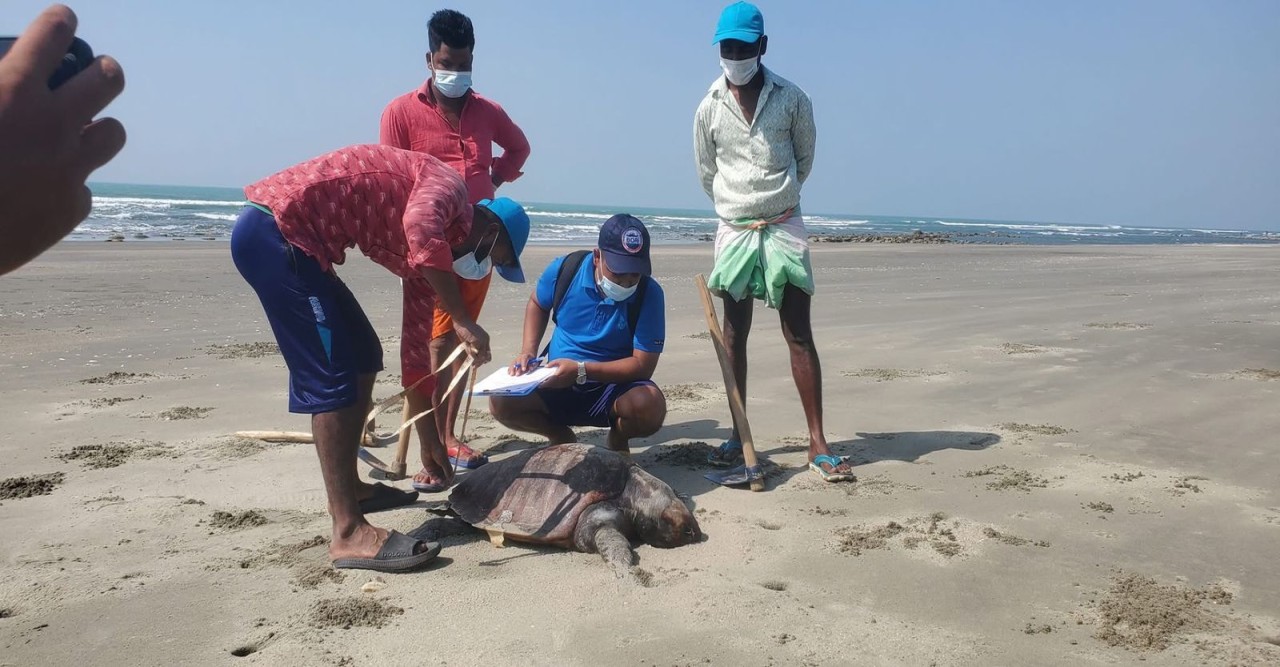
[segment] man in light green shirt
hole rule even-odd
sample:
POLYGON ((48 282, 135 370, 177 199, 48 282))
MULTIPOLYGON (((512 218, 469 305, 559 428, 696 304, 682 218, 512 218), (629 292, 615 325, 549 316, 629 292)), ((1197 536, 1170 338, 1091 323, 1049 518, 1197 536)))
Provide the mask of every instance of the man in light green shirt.
MULTIPOLYGON (((715 261, 708 287, 724 299, 724 336, 740 393, 746 398, 747 346, 755 298, 778 310, 790 354, 792 370, 810 431, 809 467, 827 481, 847 481, 855 479, 847 460, 832 455, 823 431, 820 362, 812 334, 810 308, 814 285, 808 243, 800 208, 801 188, 813 165, 816 134, 811 102, 802 89, 761 65, 768 43, 759 9, 747 2, 736 2, 722 12, 713 43, 719 44, 722 73, 699 105, 695 118, 694 147, 699 175, 720 219, 715 242, 715 261)), ((732 436, 711 455, 713 465, 735 465, 742 452, 736 423, 732 436)))

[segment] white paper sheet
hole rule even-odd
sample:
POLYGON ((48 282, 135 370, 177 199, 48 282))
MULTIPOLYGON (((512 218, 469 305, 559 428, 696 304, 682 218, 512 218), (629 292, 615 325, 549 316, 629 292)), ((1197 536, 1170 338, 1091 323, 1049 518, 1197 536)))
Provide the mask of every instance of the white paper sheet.
POLYGON ((544 381, 555 375, 556 369, 543 366, 523 375, 510 375, 508 366, 502 366, 489 376, 477 382, 472 393, 473 396, 517 396, 530 394, 544 381))

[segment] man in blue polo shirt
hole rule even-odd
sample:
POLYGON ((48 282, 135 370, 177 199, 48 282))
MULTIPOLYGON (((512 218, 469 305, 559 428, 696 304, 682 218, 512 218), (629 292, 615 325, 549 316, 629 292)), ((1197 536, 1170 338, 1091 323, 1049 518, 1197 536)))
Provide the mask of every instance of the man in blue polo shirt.
POLYGON ((552 315, 557 323, 545 356, 556 373, 529 396, 489 398, 493 417, 511 429, 544 435, 552 445, 576 441, 571 426, 609 426, 608 448, 629 457, 629 439, 651 435, 661 428, 666 414, 665 396, 651 380, 665 341, 665 294, 651 275, 649 234, 641 220, 621 213, 609 219, 601 228, 597 248, 554 259, 542 275, 526 307, 521 354, 515 360, 509 372, 519 375, 537 368, 538 349, 552 315))

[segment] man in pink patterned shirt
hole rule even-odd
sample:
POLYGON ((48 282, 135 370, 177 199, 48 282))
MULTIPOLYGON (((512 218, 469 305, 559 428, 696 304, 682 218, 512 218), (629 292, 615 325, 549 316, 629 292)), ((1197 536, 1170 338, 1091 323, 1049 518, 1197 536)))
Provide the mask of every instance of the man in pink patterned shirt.
MULTIPOLYGON (((518 179, 531 150, 525 135, 499 104, 475 92, 471 85, 475 35, 471 19, 456 10, 445 9, 434 12, 427 25, 429 53, 425 54, 431 77, 419 88, 390 101, 381 118, 380 143, 430 154, 452 167, 465 179, 471 202, 493 198, 499 185, 518 179), (503 150, 502 156, 493 156, 495 144, 503 150)), ((410 392, 410 408, 447 401, 435 414, 434 426, 445 443, 452 463, 462 468, 476 468, 488 460, 456 437, 456 419, 460 406, 460 393, 441 396, 461 362, 440 370, 434 397, 414 390, 410 392)), ((437 307, 435 324, 431 336, 413 342, 430 346, 431 367, 403 369, 402 380, 408 385, 439 365, 458 343, 448 313, 437 307)), ((459 287, 471 318, 478 319, 490 286, 489 274, 460 278, 459 287)), ((416 487, 429 488, 431 481, 422 472, 414 479, 416 487)), ((434 424, 423 419, 417 424, 420 433, 434 424)))
MULTIPOLYGON (((332 267, 344 263, 347 249, 353 247, 404 280, 406 294, 402 336, 402 366, 427 366, 425 347, 405 343, 430 334, 436 301, 453 317, 455 333, 481 364, 490 360, 489 335, 467 315, 454 274, 458 265, 489 261, 509 280, 524 282, 518 257, 528 239, 528 217, 520 206, 507 198, 468 204, 466 186, 454 170, 431 156, 384 146, 357 144, 301 163, 245 187, 248 205, 237 220, 231 239, 233 261, 260 299, 290 372, 290 412, 312 414, 312 429, 334 526, 329 550, 334 566, 396 572, 415 568, 435 557, 440 547, 369 525, 363 513, 410 503, 418 494, 361 482, 356 471, 356 455, 377 372, 382 370, 382 346, 367 317, 332 267)), ((429 472, 447 482, 450 469, 444 447, 437 437, 423 448, 429 472)))

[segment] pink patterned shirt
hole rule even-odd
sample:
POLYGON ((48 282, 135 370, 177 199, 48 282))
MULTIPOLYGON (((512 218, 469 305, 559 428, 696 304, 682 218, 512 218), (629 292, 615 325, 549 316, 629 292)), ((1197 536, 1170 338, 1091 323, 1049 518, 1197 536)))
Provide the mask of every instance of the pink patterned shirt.
POLYGON ((435 294, 420 270, 429 268, 452 272, 452 247, 463 244, 471 231, 472 209, 468 202, 466 185, 455 170, 429 155, 380 145, 353 145, 298 164, 245 187, 246 199, 271 209, 284 238, 318 261, 324 271, 344 262, 347 248, 357 247, 368 257, 403 279, 405 292, 401 350, 403 375, 408 376, 411 370, 430 371, 428 345, 410 342, 431 340, 435 294))

